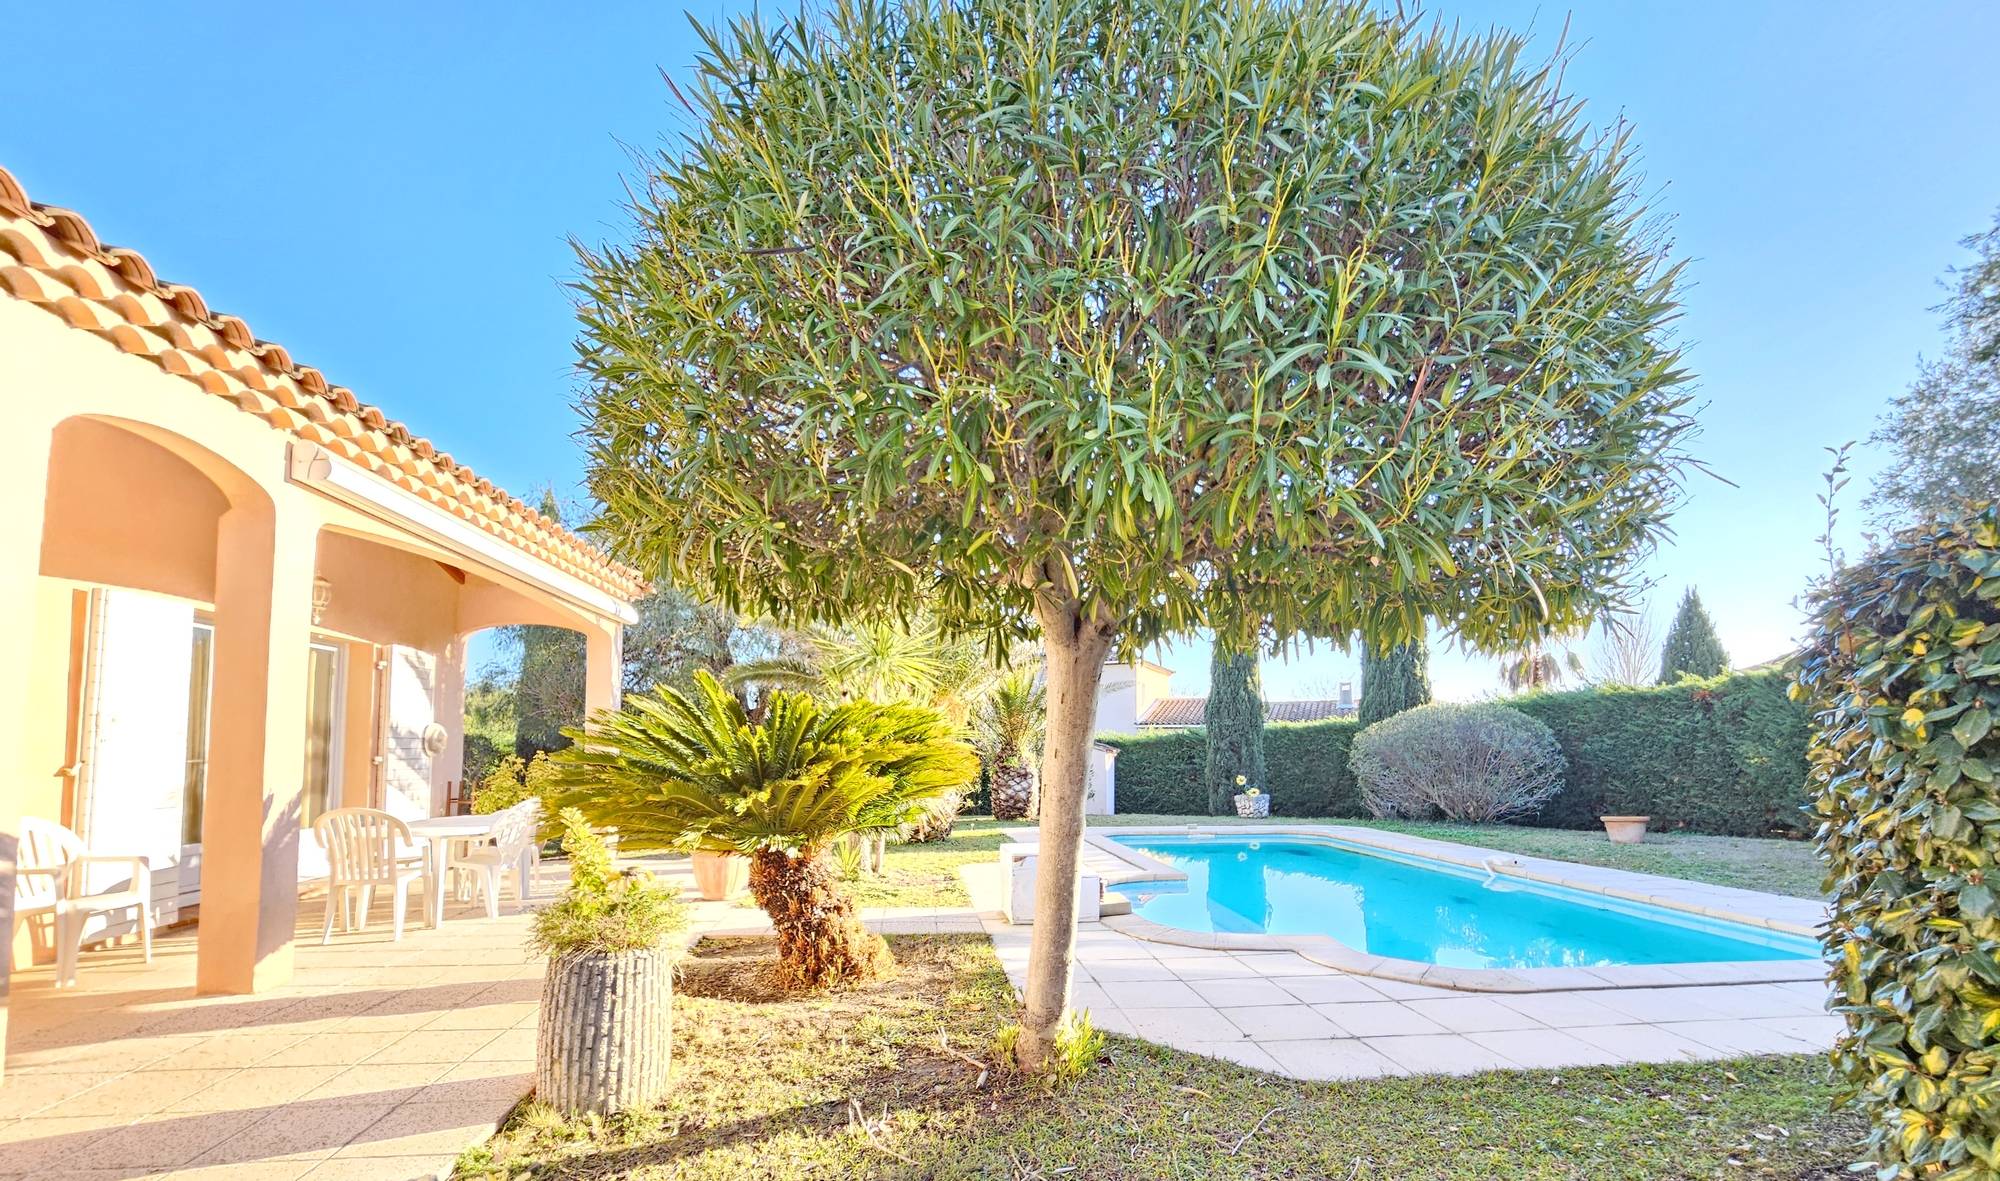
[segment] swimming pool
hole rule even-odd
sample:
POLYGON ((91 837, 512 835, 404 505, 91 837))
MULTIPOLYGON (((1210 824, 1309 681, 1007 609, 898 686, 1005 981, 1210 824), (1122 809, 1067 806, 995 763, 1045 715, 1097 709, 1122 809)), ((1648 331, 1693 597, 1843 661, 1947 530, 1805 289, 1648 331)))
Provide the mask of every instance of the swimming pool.
POLYGON ((1819 948, 1810 938, 1413 856, 1325 838, 1119 835, 1110 839, 1185 872, 1185 882, 1137 882, 1120 887, 1133 901, 1135 916, 1184 931, 1326 936, 1371 955, 1466 969, 1586 968, 1625 965, 1815 959, 1819 948))

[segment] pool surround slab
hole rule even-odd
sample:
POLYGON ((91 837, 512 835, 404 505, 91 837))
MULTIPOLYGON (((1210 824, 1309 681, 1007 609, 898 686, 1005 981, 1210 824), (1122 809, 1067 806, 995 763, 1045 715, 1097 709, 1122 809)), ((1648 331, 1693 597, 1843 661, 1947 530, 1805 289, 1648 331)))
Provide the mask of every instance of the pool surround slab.
MULTIPOLYGON (((1607 868, 1517 855, 1451 842, 1348 825, 1143 826, 1085 829, 1087 846, 1122 867, 1096 866, 1106 886, 1186 879, 1181 870, 1117 840, 1113 836, 1290 837, 1351 844, 1565 888, 1814 939, 1825 909, 1812 901, 1607 868)), ((1588 968, 1470 969, 1370 954, 1325 935, 1289 935, 1187 931, 1128 914, 1104 916, 1104 927, 1144 941, 1208 950, 1293 952, 1317 964, 1360 975, 1468 992, 1519 993, 1824 981, 1826 968, 1818 959, 1603 966, 1588 968)))

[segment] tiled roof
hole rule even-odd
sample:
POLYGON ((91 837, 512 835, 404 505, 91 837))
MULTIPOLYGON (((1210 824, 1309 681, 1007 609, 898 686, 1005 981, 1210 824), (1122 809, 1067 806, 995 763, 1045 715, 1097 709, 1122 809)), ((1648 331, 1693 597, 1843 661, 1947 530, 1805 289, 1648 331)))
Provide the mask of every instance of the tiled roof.
POLYGON ((194 289, 161 281, 138 252, 101 243, 81 215, 32 201, 12 175, 0 167, 0 289, 140 357, 298 438, 321 446, 523 551, 605 592, 630 601, 646 593, 646 580, 460 463, 310 367, 297 364, 282 346, 259 340, 242 319, 213 312, 194 289))
MULTIPOLYGON (((1352 704, 1344 706, 1337 699, 1307 699, 1287 701, 1264 701, 1266 723, 1319 721, 1346 716, 1354 712, 1352 704)), ((1196 727, 1204 724, 1207 697, 1166 697, 1155 702, 1138 724, 1142 727, 1175 728, 1196 727)))

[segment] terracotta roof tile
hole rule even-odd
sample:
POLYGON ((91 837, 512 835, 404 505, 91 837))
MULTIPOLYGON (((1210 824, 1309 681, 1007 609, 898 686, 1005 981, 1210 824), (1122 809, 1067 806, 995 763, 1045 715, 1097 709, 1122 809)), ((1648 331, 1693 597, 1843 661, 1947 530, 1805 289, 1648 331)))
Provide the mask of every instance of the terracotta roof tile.
POLYGON ((321 445, 584 582, 628 601, 647 592, 645 579, 521 502, 310 367, 298 365, 282 346, 259 340, 241 318, 213 313, 195 289, 162 281, 138 252, 101 243, 81 214, 31 201, 21 183, 0 167, 0 291, 37 306, 234 404, 282 431, 321 445))
MULTIPOLYGON (((1305 699, 1299 700, 1263 702, 1266 723, 1319 721, 1348 716, 1355 712, 1352 704, 1344 705, 1336 699, 1305 699)), ((1182 728, 1202 726, 1205 718, 1206 697, 1167 697, 1154 702, 1144 718, 1139 720, 1138 725, 1145 728, 1182 728)))

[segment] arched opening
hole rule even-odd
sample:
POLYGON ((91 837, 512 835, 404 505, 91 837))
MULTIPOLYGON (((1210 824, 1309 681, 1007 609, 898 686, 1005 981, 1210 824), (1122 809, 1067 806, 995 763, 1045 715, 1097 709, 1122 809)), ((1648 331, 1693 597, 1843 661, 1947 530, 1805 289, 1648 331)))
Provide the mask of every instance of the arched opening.
MULTIPOLYGON (((21 759, 34 772, 22 786, 24 814, 56 820, 95 846, 144 855, 151 866, 156 925, 170 924, 199 899, 202 826, 210 747, 219 539, 230 514, 270 514, 270 498, 236 467, 185 439, 140 423, 80 416, 58 423, 51 438, 32 621, 31 693, 21 759)), ((52 951, 50 922, 26 923, 15 951, 42 958, 52 951)), ((117 935, 137 922, 101 923, 89 935, 117 935)), ((117 884, 100 878, 94 889, 117 884)))

